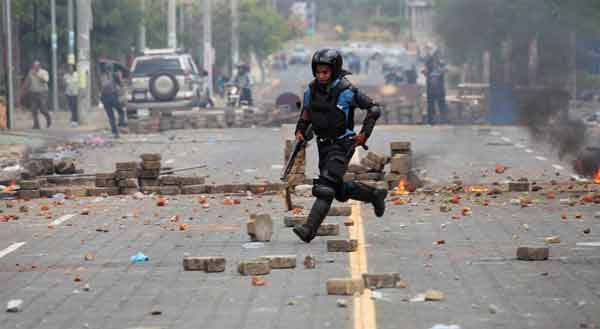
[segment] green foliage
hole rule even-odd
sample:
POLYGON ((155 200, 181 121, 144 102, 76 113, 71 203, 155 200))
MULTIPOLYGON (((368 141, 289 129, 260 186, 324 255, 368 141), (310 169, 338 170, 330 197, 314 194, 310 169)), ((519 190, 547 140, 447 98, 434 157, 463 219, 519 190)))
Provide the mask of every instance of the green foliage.
POLYGON ((103 0, 93 2, 94 28, 92 32, 92 36, 93 50, 96 54, 113 58, 119 58, 125 54, 130 52, 135 47, 138 27, 142 19, 142 14, 138 0, 103 0))
POLYGON ((288 40, 292 37, 291 31, 282 17, 269 5, 263 2, 255 0, 246 0, 241 3, 240 10, 240 48, 243 54, 254 53, 260 60, 264 60, 267 56, 276 51, 288 40))

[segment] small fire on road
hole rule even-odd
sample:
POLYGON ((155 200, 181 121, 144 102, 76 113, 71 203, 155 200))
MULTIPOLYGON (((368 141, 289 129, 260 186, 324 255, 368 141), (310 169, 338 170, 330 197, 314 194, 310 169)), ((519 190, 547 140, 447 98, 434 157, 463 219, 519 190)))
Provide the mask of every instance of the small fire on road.
POLYGON ((479 186, 467 186, 469 187, 465 187, 465 192, 470 193, 485 193, 489 191, 489 189, 485 187, 479 186))
POLYGON ((596 184, 600 184, 600 167, 598 167, 594 176, 594 181, 596 184))
POLYGON ((406 189, 406 181, 405 179, 401 179, 399 182, 397 187, 393 189, 392 195, 396 196, 403 195, 407 195, 411 193, 406 189))

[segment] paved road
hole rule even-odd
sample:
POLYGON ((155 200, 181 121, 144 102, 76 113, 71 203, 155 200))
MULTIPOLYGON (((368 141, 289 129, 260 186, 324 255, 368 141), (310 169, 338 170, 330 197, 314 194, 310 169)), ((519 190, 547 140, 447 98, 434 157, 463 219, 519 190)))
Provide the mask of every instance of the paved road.
MULTIPOLYGON (((158 207, 153 199, 135 200, 131 197, 87 198, 66 201, 61 205, 48 200, 0 204, 3 214, 17 214, 20 218, 0 225, 0 302, 21 298, 25 302, 21 313, 0 313, 0 328, 361 328, 361 323, 375 323, 377 328, 430 328, 436 324, 455 324, 463 328, 579 328, 582 324, 590 328, 600 325, 600 280, 598 247, 581 246, 576 243, 600 241, 600 219, 594 218, 599 207, 587 204, 565 205, 560 200, 578 196, 560 192, 553 200, 545 197, 548 188, 530 196, 534 203, 525 209, 510 202, 521 194, 506 193, 496 198, 467 195, 448 213, 440 212, 439 206, 450 197, 447 193, 411 195, 408 204, 394 205, 390 200, 385 218, 375 219, 370 205, 354 205, 355 227, 341 228, 341 236, 359 238, 362 246, 356 254, 326 253, 326 238, 317 238, 310 246, 299 242, 282 223, 284 211, 280 196, 257 196, 252 200, 240 199, 241 205, 224 206, 222 194, 209 199, 210 208, 202 207, 195 196, 170 197, 168 206, 158 207), (326 296, 325 282, 328 278, 358 275, 366 268, 370 272, 398 272, 409 286, 404 289, 382 289, 382 295, 366 293, 363 297, 346 297, 348 308, 336 307, 337 296, 326 296), (252 287, 250 279, 236 273, 237 262, 266 254, 297 254, 298 269, 272 271, 263 287, 252 287), (250 213, 269 212, 276 222, 273 240, 256 249, 243 248, 248 239, 244 227, 250 213), (228 260, 226 273, 183 272, 181 262, 184 255, 223 255, 228 260), (543 238, 559 234, 562 243, 551 245, 551 259, 544 262, 521 262, 514 259, 516 247, 521 244, 543 244, 543 238), (440 289, 446 295, 442 302, 412 302, 408 300, 430 288, 440 289), (311 253, 319 260, 315 270, 303 269, 302 258, 311 253), (140 250, 151 258, 146 264, 131 264, 129 258, 140 250), (466 217, 460 214, 463 207, 469 207, 472 213, 466 217), (96 255, 92 261, 83 260, 86 252, 96 255), (186 231, 179 231, 180 222, 190 225, 186 231), (29 207, 29 213, 18 212, 22 204, 29 207), (433 245, 436 240, 446 240, 444 245, 433 245), (568 221, 561 220, 561 213, 568 214, 568 221), (84 291, 84 284, 90 284, 91 291, 84 291), (153 310, 161 311, 162 315, 150 315, 153 310), (82 209, 89 209, 89 215, 81 215, 82 209), (45 204, 50 211, 40 211, 45 204)), ((567 162, 560 162, 547 147, 530 141, 525 131, 510 127, 449 127, 379 126, 370 143, 373 150, 387 153, 390 140, 411 140, 418 167, 424 170, 431 183, 446 184, 458 177, 469 184, 493 182, 524 176, 544 183, 552 179, 567 181, 572 173, 567 162), (492 173, 498 162, 509 167, 504 175, 492 173)), ((164 161, 172 159, 175 167, 206 163, 210 169, 197 172, 217 182, 276 180, 281 162, 284 129, 188 130, 148 136, 128 136, 111 147, 82 150, 79 163, 87 171, 111 171, 116 161, 136 159, 141 152, 162 152, 164 161)), ((312 199, 298 197, 297 202, 308 208, 312 199)), ((330 217, 326 221, 341 224, 345 217, 330 217)), ((315 166, 314 156, 309 156, 309 169, 315 166)))

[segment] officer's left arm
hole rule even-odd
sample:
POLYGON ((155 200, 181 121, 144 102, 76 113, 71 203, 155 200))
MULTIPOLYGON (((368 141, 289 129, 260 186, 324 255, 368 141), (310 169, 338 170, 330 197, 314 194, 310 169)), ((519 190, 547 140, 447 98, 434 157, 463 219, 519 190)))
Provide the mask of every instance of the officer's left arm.
POLYGON ((376 103, 368 96, 359 90, 355 90, 354 97, 354 102, 357 108, 358 107, 368 112, 363 122, 360 134, 362 134, 367 138, 369 138, 375 126, 376 121, 377 121, 381 114, 381 109, 380 105, 376 103))

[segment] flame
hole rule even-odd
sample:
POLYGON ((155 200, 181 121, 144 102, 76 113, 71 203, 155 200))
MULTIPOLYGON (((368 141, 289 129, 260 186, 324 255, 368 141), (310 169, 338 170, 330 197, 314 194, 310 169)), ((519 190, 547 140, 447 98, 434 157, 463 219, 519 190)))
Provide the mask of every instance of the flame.
POLYGON ((489 191, 489 189, 485 187, 479 186, 469 186, 465 188, 465 192, 472 193, 485 193, 489 191))
POLYGON ((398 184, 398 186, 394 189, 392 194, 396 196, 399 195, 407 195, 410 193, 406 188, 406 181, 405 179, 401 179, 398 184))
POLYGON ((600 167, 599 167, 596 172, 596 173, 594 177, 594 181, 596 184, 600 184, 600 167))

